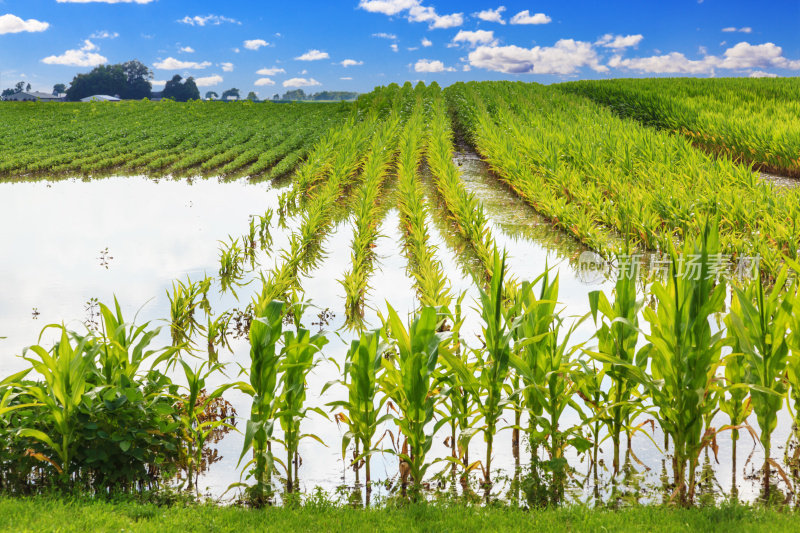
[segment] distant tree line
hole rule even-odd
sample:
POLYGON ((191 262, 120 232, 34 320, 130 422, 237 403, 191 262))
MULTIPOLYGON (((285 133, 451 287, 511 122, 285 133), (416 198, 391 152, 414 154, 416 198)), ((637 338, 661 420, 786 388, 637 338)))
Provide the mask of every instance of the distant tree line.
POLYGON ((15 94, 25 91, 30 91, 32 86, 28 82, 26 88, 26 82, 21 81, 16 84, 14 88, 10 88, 4 89, 0 95, 1 98, 4 99, 15 94))
POLYGON ((137 60, 132 60, 121 64, 103 65, 97 66, 90 73, 79 74, 75 76, 66 92, 67 101, 77 101, 86 97, 100 94, 114 96, 124 99, 137 99, 150 98, 152 94, 152 86, 150 81, 154 75, 149 68, 137 60))
POLYGON ((273 100, 306 101, 318 101, 325 100, 329 101, 348 100, 354 100, 358 97, 359 93, 355 92, 339 91, 324 91, 311 94, 307 94, 301 89, 288 91, 281 96, 277 94, 273 95, 273 100))

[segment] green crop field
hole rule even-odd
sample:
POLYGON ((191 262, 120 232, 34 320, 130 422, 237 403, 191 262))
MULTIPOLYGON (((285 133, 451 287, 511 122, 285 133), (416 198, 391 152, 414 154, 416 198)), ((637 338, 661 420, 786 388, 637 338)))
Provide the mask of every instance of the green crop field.
POLYGON ((117 302, 92 303, 90 320, 48 325, 30 347, 6 347, 23 366, 0 379, 0 528, 35 529, 31 504, 89 528, 180 529, 190 515, 252 528, 253 513, 242 510, 179 507, 162 524, 156 508, 14 499, 10 496, 188 493, 196 497, 223 448, 236 474, 226 494, 245 507, 285 506, 268 512, 277 523, 294 521, 295 506, 313 504, 309 483, 328 483, 341 509, 307 516, 307 529, 354 529, 411 527, 417 512, 429 529, 476 529, 474 521, 519 530, 527 509, 554 507, 531 519, 545 530, 747 527, 787 529, 787 515, 741 507, 738 501, 792 508, 800 502, 800 208, 800 188, 776 184, 759 169, 796 177, 800 166, 800 79, 794 79, 585 81, 548 86, 529 83, 483 82, 379 87, 352 103, 140 102, 78 104, 0 103, 0 180, 15 183, 98 177, 211 178, 254 181, 276 201, 217 247, 219 260, 202 275, 194 263, 166 289, 169 306, 159 321, 138 321, 117 302), (570 245, 567 262, 535 271, 520 260, 526 237, 509 239, 507 227, 533 219, 570 245), (600 287, 579 286, 568 267, 582 266, 587 256, 612 266, 600 287), (482 182, 506 202, 500 213, 478 187, 482 182), (663 272, 639 270, 644 255, 658 256, 663 272), (323 449, 336 474, 312 470, 323 449), (752 259, 749 278, 734 274, 733 265, 752 259), (466 174, 467 158, 482 169, 481 181, 466 174), (693 515, 662 507, 703 507, 693 515), (347 506, 378 506, 357 516, 347 506), (735 517, 716 515, 724 502, 735 517), (616 514, 589 508, 631 508, 616 514))

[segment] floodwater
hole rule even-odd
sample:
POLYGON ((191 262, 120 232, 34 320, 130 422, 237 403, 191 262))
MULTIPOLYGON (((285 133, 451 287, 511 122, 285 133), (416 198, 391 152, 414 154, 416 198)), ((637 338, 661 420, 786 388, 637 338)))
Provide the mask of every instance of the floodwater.
MULTIPOLYGON (((0 375, 7 375, 26 366, 19 356, 24 346, 34 344, 43 325, 62 322, 72 329, 82 330, 91 298, 110 304, 116 294, 128 321, 138 312, 138 322, 149 320, 162 325, 169 314, 168 291, 173 280, 217 275, 220 242, 247 232, 250 217, 278 207, 278 197, 287 185, 254 184, 242 181, 148 179, 144 177, 114 177, 95 181, 68 180, 0 183, 0 247, 0 289, 0 362, 0 375)), ((560 275, 560 300, 570 321, 589 312, 588 292, 601 289, 610 295, 614 283, 602 276, 587 280, 581 273, 579 259, 586 248, 552 227, 488 173, 484 164, 472 154, 456 155, 465 185, 483 201, 497 245, 508 252, 511 274, 519 280, 533 280, 548 267, 560 275)), ((344 290, 339 282, 351 265, 352 220, 340 220, 322 242, 324 260, 301 281, 307 297, 316 307, 304 316, 307 327, 323 309, 333 314, 325 328, 330 342, 308 381, 308 406, 328 409, 325 404, 343 398, 343 388, 334 386, 321 398, 318 393, 326 383, 341 378, 340 371, 352 334, 344 329, 344 290)), ((370 327, 378 327, 388 301, 401 316, 410 316, 418 304, 405 259, 397 210, 388 208, 377 240, 375 271, 371 279, 365 319, 370 327)), ((467 312, 464 332, 468 345, 477 346, 481 320, 474 309, 478 294, 471 275, 477 267, 437 205, 436 192, 428 186, 430 238, 455 294, 464 293, 467 312)), ((301 443, 299 481, 306 493, 318 486, 332 493, 341 484, 353 484, 353 471, 346 469, 340 448, 343 428, 313 412, 303 424, 303 433, 315 433, 326 445, 308 439, 301 443)), ((241 433, 231 433, 217 446, 223 458, 201 479, 200 488, 217 497, 240 478, 241 433)), ((635 465, 652 485, 657 485, 663 455, 645 435, 634 437, 634 454, 651 470, 635 465)), ((233 339, 231 353, 220 354, 220 361, 228 364, 226 376, 216 375, 211 387, 238 377, 238 365, 249 366, 249 347, 245 339, 233 339)), ((231 294, 217 295, 210 301, 215 314, 235 307, 244 308, 259 286, 255 283, 238 290, 239 302, 231 294)), ((512 476, 511 431, 506 428, 497 435, 493 466, 512 476)), ((287 230, 272 228, 274 242, 270 256, 260 258, 261 269, 269 269, 280 256, 299 220, 289 217, 287 230)), ((390 454, 375 454, 372 463, 373 481, 397 478, 397 459, 390 454)), ((729 440, 725 434, 721 437, 717 478, 723 491, 730 491, 729 440)), ((231 390, 225 396, 237 411, 242 429, 249 414, 249 397, 231 390)), ((576 330, 572 341, 591 343, 594 327, 589 318, 576 330)), ((441 459, 449 454, 443 427, 428 457, 441 459)), ((774 442, 782 443, 789 434, 789 422, 784 412, 774 442)), ((757 495, 757 482, 745 481, 739 476, 742 497, 757 495)), ((470 457, 482 457, 483 440, 479 434, 471 442, 470 457)), ((740 438, 740 469, 750 452, 749 436, 740 438)), ((562 427, 578 423, 579 417, 573 410, 562 418, 562 427)), ((581 472, 586 466, 572 453, 569 463, 581 472)), ((602 446, 605 462, 610 465, 610 445, 602 446)), ((432 474, 447 468, 443 461, 429 470, 432 474)), ((661 446, 664 437, 656 430, 652 439, 661 446)), ((761 464, 757 448, 749 466, 761 464)), ((511 424, 514 415, 507 413, 501 426, 511 424)), ((377 435, 396 429, 386 424, 377 435)), ((170 342, 165 331, 160 338, 162 345, 170 342)), ((586 489, 575 496, 588 500, 586 489)), ((392 448, 387 436, 381 447, 392 448)), ((727 422, 720 416, 717 427, 727 422)))

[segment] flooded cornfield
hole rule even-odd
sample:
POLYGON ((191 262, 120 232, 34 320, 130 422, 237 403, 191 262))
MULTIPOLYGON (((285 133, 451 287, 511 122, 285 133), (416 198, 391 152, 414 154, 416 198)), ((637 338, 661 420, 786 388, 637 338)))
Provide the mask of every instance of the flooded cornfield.
MULTIPOLYGON (((74 486, 93 494, 167 489, 260 507, 321 491, 357 506, 411 499, 501 503, 526 508, 572 504, 615 508, 641 504, 708 505, 730 500, 792 503, 800 467, 796 426, 800 384, 800 297, 797 284, 798 190, 765 182, 753 169, 699 150, 686 138, 640 125, 572 93, 521 84, 381 87, 352 106, 280 108, 268 132, 244 108, 234 107, 244 126, 232 136, 205 130, 168 140, 152 159, 150 143, 126 153, 113 143, 79 159, 53 157, 51 164, 61 172, 50 179, 30 152, 21 153, 6 166, 27 171, 0 181, 2 235, 0 325, 0 437, 0 486, 21 495, 74 486), (304 135, 284 133, 291 121, 301 121, 304 135), (92 179, 118 166, 130 171, 92 179)), ((158 108, 143 108, 156 121, 158 108)))
MULTIPOLYGON (((2 368, 9 374, 24 369, 23 351, 48 323, 62 323, 72 330, 97 329, 100 303, 119 299, 124 315, 168 327, 156 339, 167 346, 170 309, 169 293, 175 280, 197 280, 218 275, 221 250, 257 217, 280 208, 280 197, 292 188, 288 182, 254 184, 247 180, 181 179, 120 176, 96 180, 24 181, 0 183, 0 210, 3 226, 17 230, 3 233, 2 249, 15 251, 0 260, 4 296, 0 313, 2 368)), ((321 245, 321 261, 298 281, 311 305, 301 319, 324 333, 329 341, 306 383, 308 406, 326 412, 304 419, 304 430, 319 438, 300 443, 300 492, 311 493, 317 486, 333 494, 355 488, 351 449, 343 456, 341 446, 344 429, 330 403, 347 399, 343 389, 325 385, 341 377, 350 341, 358 337, 345 324, 345 291, 338 281, 351 264, 352 218, 341 215, 321 245)), ((550 224, 495 177, 475 153, 463 151, 454 157, 464 188, 481 199, 495 243, 508 254, 508 264, 516 282, 533 281, 548 269, 560 282, 558 301, 567 322, 579 323, 569 342, 588 351, 596 350, 596 326, 590 317, 590 292, 601 290, 610 296, 614 288, 613 270, 588 275, 581 257, 589 249, 550 224)), ((567 485, 568 499, 587 502, 617 494, 622 502, 660 503, 672 474, 669 446, 654 419, 645 413, 632 420, 637 430, 625 451, 624 477, 611 480, 611 441, 599 443, 597 479, 593 477, 592 457, 572 450, 565 455, 571 467, 567 485)), ((482 341, 479 286, 480 263, 448 220, 429 173, 421 174, 431 206, 427 221, 432 244, 453 294, 463 295, 464 322, 460 333, 468 345, 479 346, 482 341)), ((420 305, 404 249, 402 224, 397 209, 386 207, 375 246, 375 267, 364 315, 365 329, 380 327, 387 302, 403 317, 412 317, 420 305)), ((242 481, 240 457, 251 398, 231 388, 224 396, 235 411, 236 428, 213 445, 219 455, 199 479, 201 491, 216 498, 236 498, 239 492, 228 488, 242 481)), ((270 230, 271 247, 260 252, 236 296, 217 285, 209 292, 212 315, 246 309, 259 287, 259 273, 279 260, 302 220, 297 214, 270 230)), ((530 445, 513 428, 516 411, 506 406, 496 435, 493 468, 499 473, 492 494, 509 501, 519 497, 519 487, 514 485, 515 455, 530 445)), ((384 422, 378 429, 385 452, 372 455, 373 497, 385 497, 399 490, 400 468, 396 454, 402 446, 392 422, 384 422)), ((730 494, 732 487, 730 432, 722 432, 704 453, 703 490, 716 499, 730 494)), ((759 495, 759 467, 763 462, 763 451, 745 430, 741 430, 737 480, 740 499, 753 500, 759 495)), ((249 344, 246 332, 232 337, 218 359, 226 368, 207 383, 209 389, 233 381, 249 363, 249 344)), ((448 432, 439 430, 428 454, 441 461, 431 469, 428 494, 463 492, 463 486, 451 487, 448 432)), ((560 418, 564 428, 584 425, 591 409, 578 397, 560 418)), ((789 411, 781 411, 773 438, 781 454, 790 444, 792 421, 789 411)), ((486 445, 480 435, 469 442, 468 456, 483 457, 486 445)), ((386 206, 396 205, 398 192, 393 175, 386 186, 386 206)), ((730 425, 726 414, 717 412, 710 424, 722 429, 730 425)), ((480 476, 474 472, 470 481, 476 494, 480 486, 480 476)), ((643 288, 649 284, 645 273, 636 282, 643 288)), ((173 370, 175 381, 181 382, 180 372, 173 370)), ((757 428, 754 414, 747 422, 757 428)), ((527 414, 516 423, 527 424, 527 414)))

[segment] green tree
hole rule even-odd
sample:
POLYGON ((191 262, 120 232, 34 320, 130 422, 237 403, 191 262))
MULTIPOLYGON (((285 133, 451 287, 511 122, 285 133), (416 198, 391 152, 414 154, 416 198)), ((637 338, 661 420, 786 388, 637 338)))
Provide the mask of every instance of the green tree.
POLYGON ((121 98, 128 99, 138 99, 149 98, 152 93, 152 86, 150 81, 153 77, 152 71, 145 65, 137 60, 133 60, 121 64, 120 66, 125 76, 125 85, 119 93, 121 98))
POLYGON ((66 85, 61 83, 60 83, 53 85, 53 89, 52 94, 55 96, 66 92, 66 85))
POLYGON ((75 101, 88 96, 103 94, 115 96, 125 99, 140 99, 150 97, 152 88, 150 80, 153 76, 152 72, 143 64, 135 59, 124 63, 111 65, 101 65, 95 68, 90 73, 77 74, 66 91, 68 100, 75 101))
POLYGON ((240 94, 239 89, 235 88, 230 88, 232 89, 225 90, 222 94, 221 99, 223 100, 227 100, 229 96, 230 97, 235 97, 235 99, 237 99, 241 98, 240 94))
POLYGON ((219 95, 215 92, 213 91, 209 91, 205 94, 205 98, 208 100, 215 99, 213 100, 219 99, 219 95))
POLYGON ((283 96, 283 100, 303 100, 307 99, 307 95, 305 93, 302 89, 295 89, 297 90, 287 91, 283 96))
POLYGON ((251 101, 255 101, 255 102, 259 101, 259 99, 256 93, 252 91, 250 91, 247 96, 246 99, 251 101))
POLYGON ((172 79, 167 82, 162 93, 163 98, 171 98, 177 101, 183 102, 191 100, 200 100, 200 94, 193 77, 190 77, 185 80, 179 75, 175 74, 172 79))

